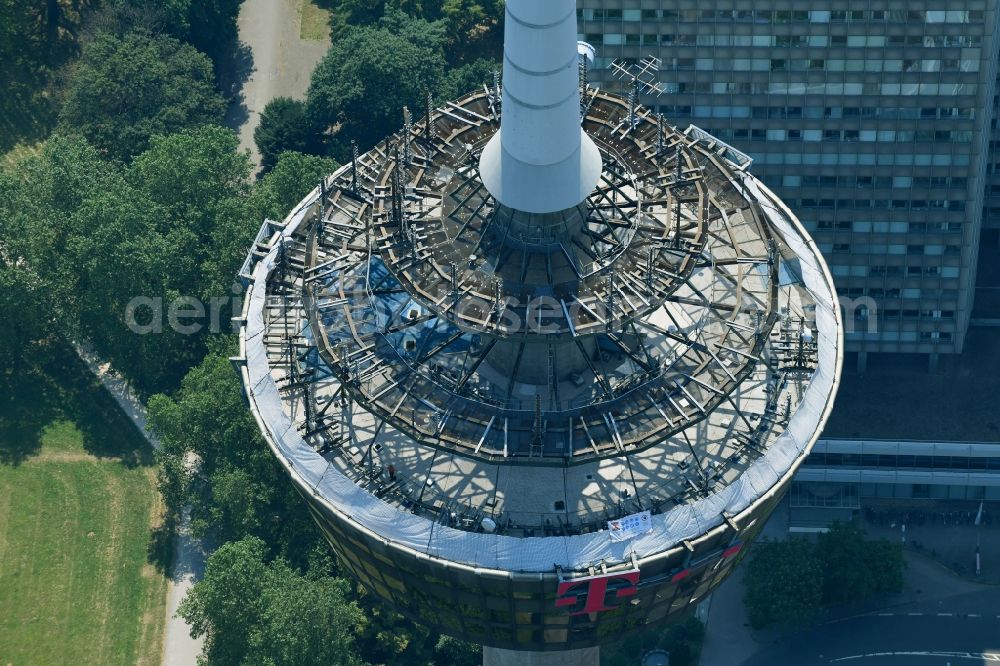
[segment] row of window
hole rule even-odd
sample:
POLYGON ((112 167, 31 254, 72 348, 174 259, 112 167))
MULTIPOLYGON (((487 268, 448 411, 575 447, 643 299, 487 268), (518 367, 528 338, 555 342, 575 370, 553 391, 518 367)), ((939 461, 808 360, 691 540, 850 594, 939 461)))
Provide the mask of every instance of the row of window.
POLYGON ((961 252, 961 247, 956 245, 928 245, 916 244, 906 245, 896 244, 892 245, 875 243, 861 243, 852 247, 851 243, 842 243, 824 244, 820 243, 820 248, 824 253, 829 252, 835 254, 881 254, 929 256, 958 256, 961 252))
MULTIPOLYGON (((859 267, 867 270, 868 276, 875 277, 902 277, 904 274, 904 267, 892 265, 871 265, 859 267)), ((958 277, 959 271, 959 267, 945 266, 941 268, 941 277, 949 278, 952 277, 958 277)))
POLYGON ((789 494, 791 507, 813 507, 860 508, 860 498, 934 499, 967 500, 979 501, 983 499, 995 501, 1000 499, 1000 487, 969 486, 963 485, 887 483, 843 483, 833 484, 827 483, 817 484, 810 482, 794 482, 789 494))
MULTIPOLYGON (((850 96, 892 96, 908 98, 939 96, 950 100, 960 96, 973 97, 977 91, 977 83, 958 84, 954 82, 938 83, 930 82, 914 83, 887 82, 883 80, 855 81, 834 81, 833 75, 817 76, 815 81, 794 81, 782 80, 754 81, 754 75, 743 74, 742 81, 720 80, 716 72, 712 71, 713 80, 708 79, 710 70, 706 70, 705 81, 667 81, 664 86, 666 93, 673 94, 711 95, 748 94, 788 95, 797 99, 803 95, 850 96)), ((766 69, 757 72, 769 72, 769 76, 775 74, 766 69)), ((975 111, 970 111, 965 117, 972 117, 975 111)), ((693 66, 678 68, 693 70, 693 66)), ((941 77, 928 77, 937 81, 941 77)), ((745 114, 734 117, 750 117, 745 114)))
MULTIPOLYGON (((843 151, 831 151, 826 153, 769 152, 752 155, 757 164, 770 165, 801 165, 812 166, 817 165, 840 166, 880 166, 915 167, 932 166, 942 167, 957 166, 969 166, 972 157, 967 153, 961 154, 928 154, 894 153, 888 152, 876 154, 872 153, 851 153, 843 151)), ((873 204, 877 208, 888 208, 888 205, 873 204)))
POLYGON ((863 340, 870 341, 879 341, 893 343, 949 343, 953 341, 954 333, 946 331, 923 331, 919 332, 915 331, 881 330, 867 331, 864 326, 857 326, 852 329, 850 321, 845 331, 845 339, 849 341, 863 340))
POLYGON ((813 229, 851 231, 857 233, 885 233, 898 234, 921 233, 946 233, 951 234, 962 232, 962 222, 895 222, 842 219, 838 220, 821 220, 813 222, 804 219, 803 223, 813 229))
POLYGON ((830 466, 873 467, 940 470, 1000 470, 1000 457, 938 456, 914 455, 834 453, 813 451, 807 457, 804 464, 808 466, 830 466))
MULTIPOLYGON (((943 292, 952 290, 935 290, 931 289, 923 290, 919 288, 848 287, 837 290, 840 296, 850 299, 856 299, 868 296, 874 299, 920 299, 924 297, 943 297, 943 292)), ((953 318, 954 310, 930 310, 930 318, 953 318)), ((907 310, 903 316, 907 318, 921 317, 920 311, 914 310, 907 310)), ((917 276, 921 275, 921 267, 909 267, 917 270, 917 276)), ((940 271, 938 270, 933 273, 925 273, 937 276, 940 271)), ((868 308, 863 304, 859 304, 859 308, 868 308)), ((925 267, 929 269, 939 269, 939 267, 925 267)))
POLYGON ((578 10, 578 19, 588 21, 636 21, 727 22, 745 22, 757 24, 767 23, 782 24, 796 22, 827 23, 878 23, 882 22, 899 23, 922 23, 939 24, 943 23, 974 24, 983 22, 985 12, 978 10, 969 11, 871 10, 830 11, 778 10, 699 10, 585 8, 578 10))
MULTIPOLYGON (((706 117, 726 117, 760 119, 862 119, 885 120, 970 120, 975 118, 975 110, 971 108, 911 107, 866 107, 774 106, 739 106, 718 104, 710 107, 694 106, 695 114, 706 117)), ((655 110, 668 116, 691 116, 693 107, 689 105, 661 105, 655 110)), ((713 93, 712 84, 708 84, 708 90, 700 92, 713 93)), ((685 87, 686 92, 697 92, 692 89, 685 87)), ((748 90, 746 94, 754 94, 748 90)), ((760 84, 766 87, 770 84, 760 84)))
POLYGON ((908 130, 844 130, 836 129, 830 130, 808 129, 773 129, 769 130, 756 130, 757 134, 752 130, 733 130, 734 138, 763 138, 767 140, 821 142, 862 142, 907 143, 948 142, 969 143, 974 135, 971 131, 925 130, 912 131, 908 130))
MULTIPOLYGON (((589 43, 610 46, 633 45, 709 47, 760 48, 868 48, 872 49, 905 47, 904 41, 911 38, 900 36, 874 35, 730 35, 647 32, 637 33, 602 32, 585 34, 583 39, 589 43)), ((975 48, 964 44, 952 43, 951 38, 937 37, 912 37, 917 43, 908 45, 922 50, 932 48, 966 49, 975 48)), ((979 54, 978 49, 964 54, 967 59, 978 64, 979 54)), ((901 63, 908 62, 915 63, 921 61, 886 60, 876 55, 874 59, 887 62, 901 63)), ((911 71, 910 68, 897 66, 883 71, 911 71)), ((924 71, 938 71, 938 66, 924 71)), ((956 68, 950 71, 969 71, 956 68)), ((928 62, 942 62, 941 58, 928 62)), ((958 50, 949 53, 957 56, 958 50)), ((955 57, 946 59, 958 61, 955 57)))
MULTIPOLYGON (((852 277, 859 278, 882 277, 892 278, 915 277, 932 274, 924 273, 925 267, 909 267, 886 265, 865 265, 845 266, 831 263, 830 268, 832 275, 836 278, 845 278, 852 277), (916 273, 916 269, 920 269, 920 273, 916 273)), ((948 279, 959 278, 961 269, 957 266, 938 266, 939 272, 932 276, 948 279)))
POLYGON ((964 211, 966 207, 966 202, 962 200, 949 200, 937 199, 933 200, 883 199, 860 199, 804 198, 799 200, 791 199, 786 199, 786 204, 795 209, 811 209, 815 208, 826 209, 849 210, 885 209, 898 210, 933 210, 964 211))
POLYGON ((787 175, 783 177, 782 185, 798 187, 832 187, 845 188, 854 187, 859 189, 922 188, 965 188, 968 180, 964 177, 935 176, 931 177, 897 176, 866 176, 844 175, 805 175, 799 176, 787 175))
POLYGON ((867 306, 862 305, 853 310, 854 321, 867 321, 874 317, 881 320, 953 320, 955 314, 953 310, 927 309, 923 310, 890 308, 879 309, 872 313, 867 306))

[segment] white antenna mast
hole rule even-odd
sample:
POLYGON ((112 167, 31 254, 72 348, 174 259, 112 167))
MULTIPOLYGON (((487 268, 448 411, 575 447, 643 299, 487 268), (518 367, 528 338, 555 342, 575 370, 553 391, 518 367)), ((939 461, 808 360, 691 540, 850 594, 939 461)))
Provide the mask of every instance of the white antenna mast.
POLYGON ((541 214, 569 209, 582 203, 596 186, 603 169, 601 156, 596 146, 580 127, 580 83, 575 0, 506 0, 502 114, 501 128, 483 151, 480 162, 482 181, 499 204, 518 211, 541 214))

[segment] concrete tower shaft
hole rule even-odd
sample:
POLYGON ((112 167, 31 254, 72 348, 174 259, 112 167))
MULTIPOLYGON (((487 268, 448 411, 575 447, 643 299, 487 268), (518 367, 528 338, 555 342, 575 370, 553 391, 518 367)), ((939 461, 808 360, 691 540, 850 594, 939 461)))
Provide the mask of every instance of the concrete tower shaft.
POLYGON ((506 7, 503 80, 503 112, 501 129, 483 151, 480 163, 483 182, 495 199, 508 208, 529 213, 551 213, 572 208, 581 203, 596 186, 603 168, 601 156, 596 146, 581 128, 580 93, 577 45, 576 5, 574 0, 508 0, 506 7))

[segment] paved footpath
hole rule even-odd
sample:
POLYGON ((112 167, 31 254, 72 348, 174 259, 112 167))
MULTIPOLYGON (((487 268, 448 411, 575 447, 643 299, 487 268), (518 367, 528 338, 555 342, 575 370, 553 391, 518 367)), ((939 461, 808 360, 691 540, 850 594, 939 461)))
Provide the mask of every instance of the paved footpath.
MULTIPOLYGON (((190 628, 184 619, 176 615, 180 602, 203 571, 204 555, 199 545, 190 535, 189 517, 186 511, 177 530, 173 567, 168 587, 166 610, 167 618, 165 629, 162 662, 163 666, 194 666, 202 650, 203 640, 191 638, 190 628)), ((76 352, 115 400, 124 413, 130 418, 152 447, 159 451, 162 443, 146 429, 146 409, 127 382, 120 376, 110 369, 110 365, 79 344, 72 343, 76 352)))
POLYGON ((259 168, 260 156, 253 138, 254 131, 259 123, 260 115, 269 101, 280 96, 303 100, 308 88, 312 71, 331 45, 329 40, 303 40, 300 36, 301 23, 300 0, 244 0, 238 18, 239 40, 251 49, 253 64, 252 72, 242 88, 243 100, 238 114, 231 109, 229 115, 246 118, 238 128, 240 136, 240 148, 250 150, 253 161, 259 168))
MULTIPOLYGON (((330 40, 303 40, 300 36, 301 21, 299 0, 244 0, 238 17, 239 39, 252 51, 253 69, 242 89, 242 109, 230 109, 230 116, 246 118, 238 127, 241 149, 249 150, 255 164, 259 167, 260 157, 253 139, 253 133, 259 123, 260 114, 268 102, 280 95, 304 100, 313 69, 329 48, 330 40)), ((204 554, 198 543, 190 537, 189 516, 185 511, 177 531, 176 548, 166 607, 167 619, 164 638, 162 666, 195 666, 204 641, 191 638, 188 624, 176 615, 179 604, 203 571, 204 554)), ((160 442, 146 430, 146 410, 129 385, 109 368, 109 364, 75 343, 76 351, 146 438, 154 449, 160 449, 160 442)))

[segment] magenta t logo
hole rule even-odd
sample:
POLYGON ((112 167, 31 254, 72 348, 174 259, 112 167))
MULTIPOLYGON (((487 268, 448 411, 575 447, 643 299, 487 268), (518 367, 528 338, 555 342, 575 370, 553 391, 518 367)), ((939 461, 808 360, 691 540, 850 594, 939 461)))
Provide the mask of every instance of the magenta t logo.
POLYGON ((603 612, 616 609, 618 605, 608 605, 607 598, 609 592, 613 592, 615 598, 623 598, 635 595, 637 591, 637 584, 639 580, 639 570, 622 573, 563 582, 559 583, 556 607, 576 606, 583 597, 584 604, 582 609, 569 614, 578 615, 603 612))

